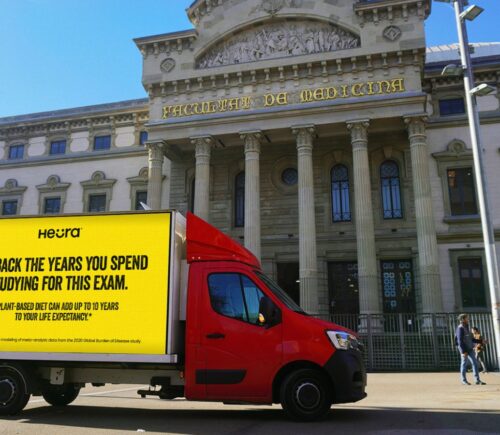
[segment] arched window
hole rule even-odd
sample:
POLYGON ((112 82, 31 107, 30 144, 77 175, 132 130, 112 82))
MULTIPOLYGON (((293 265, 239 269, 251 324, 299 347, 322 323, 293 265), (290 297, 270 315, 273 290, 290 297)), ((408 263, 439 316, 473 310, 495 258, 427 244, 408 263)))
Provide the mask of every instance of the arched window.
POLYGON ((348 168, 343 165, 337 165, 331 169, 331 183, 332 205, 332 212, 333 222, 346 222, 351 221, 350 199, 349 194, 349 177, 348 168))
POLYGON ((241 171, 235 178, 234 203, 235 208, 234 215, 234 227, 244 227, 245 203, 245 171, 241 171))
POLYGON ((396 162, 388 160, 381 164, 380 171, 383 214, 383 219, 398 219, 403 217, 400 186, 399 168, 396 162))

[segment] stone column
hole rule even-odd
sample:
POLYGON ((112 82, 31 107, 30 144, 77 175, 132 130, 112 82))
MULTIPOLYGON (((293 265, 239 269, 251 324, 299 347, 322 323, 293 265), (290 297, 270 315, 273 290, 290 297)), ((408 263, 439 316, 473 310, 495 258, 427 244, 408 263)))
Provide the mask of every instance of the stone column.
POLYGON ((376 252, 370 177, 370 173, 368 153, 368 134, 369 120, 348 121, 347 126, 351 133, 351 141, 353 153, 353 174, 354 186, 356 237, 357 241, 358 275, 360 314, 381 314, 380 300, 378 289, 377 263, 376 252))
POLYGON ((244 140, 245 146, 245 206, 244 239, 245 247, 251 251, 257 258, 260 262, 261 252, 261 233, 260 210, 260 149, 262 134, 260 131, 250 131, 248 132, 242 132, 240 136, 244 140))
POLYGON ((210 180, 210 163, 211 149, 214 142, 212 136, 203 136, 191 138, 191 142, 195 145, 195 156, 196 160, 195 179, 194 214, 208 222, 209 216, 209 202, 210 180))
POLYGON ((426 136, 425 115, 405 116, 405 121, 408 130, 411 154, 413 187, 415 200, 415 210, 418 244, 420 283, 422 298, 422 313, 435 313, 443 311, 439 272, 439 258, 434 217, 433 213, 429 167, 429 155, 426 136))
POLYGON ((299 222, 299 266, 300 288, 300 302, 303 309, 307 312, 313 315, 318 315, 317 266, 316 228, 315 215, 314 192, 313 162, 312 160, 313 140, 316 133, 314 125, 292 127, 292 131, 296 136, 296 141, 298 156, 298 200, 299 222))
POLYGON ((148 176, 148 206, 155 211, 161 209, 162 184, 163 180, 164 145, 163 140, 158 142, 147 142, 146 146, 148 150, 148 169, 149 167, 148 176))

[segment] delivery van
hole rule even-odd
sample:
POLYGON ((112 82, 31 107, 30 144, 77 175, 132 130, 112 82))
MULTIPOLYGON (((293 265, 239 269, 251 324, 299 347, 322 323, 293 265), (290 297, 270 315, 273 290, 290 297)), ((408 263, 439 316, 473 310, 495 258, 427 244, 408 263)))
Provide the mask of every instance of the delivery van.
POLYGON ((0 220, 0 415, 16 414, 25 407, 31 395, 42 396, 52 406, 65 406, 74 401, 85 385, 101 386, 107 384, 141 384, 151 386, 137 392, 142 396, 155 395, 162 399, 184 398, 195 401, 218 401, 230 404, 281 404, 287 415, 294 420, 310 421, 323 417, 333 404, 359 401, 365 397, 366 375, 361 344, 354 333, 340 326, 308 315, 280 287, 264 274, 256 257, 238 243, 193 214, 186 217, 175 211, 44 217, 18 217, 0 220))

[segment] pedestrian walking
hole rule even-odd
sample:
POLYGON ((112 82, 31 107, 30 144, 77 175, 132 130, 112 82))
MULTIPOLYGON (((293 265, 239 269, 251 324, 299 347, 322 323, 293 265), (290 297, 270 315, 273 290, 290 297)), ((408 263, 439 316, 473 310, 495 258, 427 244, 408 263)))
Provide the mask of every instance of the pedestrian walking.
POLYGON ((475 343, 474 349, 476 358, 481 367, 483 373, 487 373, 487 369, 484 358, 485 352, 485 348, 487 340, 481 336, 480 330, 476 327, 472 327, 472 332, 475 343))
POLYGON ((458 317, 459 324, 457 327, 455 334, 455 340, 461 355, 461 363, 460 368, 461 380, 464 385, 471 385, 467 380, 467 362, 470 361, 475 379, 475 385, 485 385, 485 383, 481 381, 479 374, 477 362, 474 349, 474 343, 475 341, 469 328, 469 318, 467 314, 460 314, 458 317))

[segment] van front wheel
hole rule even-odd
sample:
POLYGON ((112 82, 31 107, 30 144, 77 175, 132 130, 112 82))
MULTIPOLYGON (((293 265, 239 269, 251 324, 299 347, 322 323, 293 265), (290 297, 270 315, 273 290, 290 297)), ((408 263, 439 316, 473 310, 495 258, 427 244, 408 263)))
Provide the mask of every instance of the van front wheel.
POLYGON ((11 366, 0 366, 0 415, 13 415, 19 413, 25 407, 29 400, 30 396, 27 389, 27 381, 23 371, 11 366))
POLYGON ((333 401, 333 395, 330 386, 329 380, 320 371, 309 369, 302 369, 291 373, 285 379, 281 386, 280 395, 281 404, 286 414, 292 419, 298 421, 313 421, 322 418, 330 408, 333 401))
POLYGON ((45 400, 50 404, 54 406, 65 406, 71 403, 76 399, 81 389, 73 384, 65 384, 63 385, 49 385, 45 387, 42 391, 42 395, 45 400))

